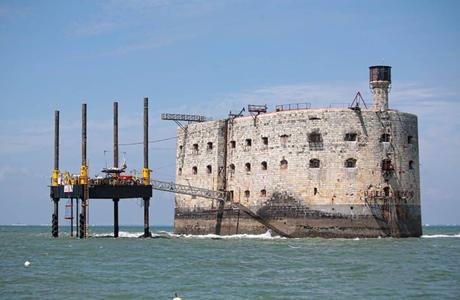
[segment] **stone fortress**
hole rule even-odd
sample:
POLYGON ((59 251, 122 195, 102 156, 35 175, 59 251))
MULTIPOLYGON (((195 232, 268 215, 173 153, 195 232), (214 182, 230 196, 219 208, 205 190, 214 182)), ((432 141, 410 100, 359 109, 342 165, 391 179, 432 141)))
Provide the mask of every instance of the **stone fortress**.
POLYGON ((308 104, 277 106, 275 111, 246 116, 234 116, 221 120, 189 124, 184 129, 178 128, 176 175, 176 183, 216 190, 229 191, 230 199, 224 204, 207 199, 185 195, 176 195, 175 219, 174 224, 175 232, 185 234, 255 234, 264 233, 271 227, 289 237, 414 237, 422 235, 421 222, 418 133, 417 116, 391 109, 388 105, 388 96, 391 84, 391 66, 370 66, 370 85, 373 95, 373 106, 369 109, 358 103, 346 108, 326 108, 312 109, 308 104))

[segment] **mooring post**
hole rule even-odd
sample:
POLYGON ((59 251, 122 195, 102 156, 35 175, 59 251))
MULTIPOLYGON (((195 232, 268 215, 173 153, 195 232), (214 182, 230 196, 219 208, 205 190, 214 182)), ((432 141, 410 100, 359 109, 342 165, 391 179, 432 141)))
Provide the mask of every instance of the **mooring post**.
MULTIPOLYGON (((113 105, 113 148, 114 158, 113 164, 114 168, 118 168, 119 166, 118 137, 118 102, 114 102, 113 105)), ((113 198, 114 220, 114 236, 116 239, 119 235, 119 217, 118 210, 119 198, 113 198)))
MULTIPOLYGON (((144 118, 143 122, 144 132, 144 157, 143 178, 143 185, 150 185, 150 170, 148 164, 148 99, 146 96, 144 99, 144 118)), ((144 204, 144 237, 149 237, 151 236, 149 228, 149 206, 150 198, 147 197, 143 198, 144 204)))
MULTIPOLYGON (((51 184, 54 188, 58 186, 59 169, 59 111, 55 111, 55 124, 54 147, 54 167, 52 175, 52 180, 51 184)), ((54 209, 52 216, 52 237, 58 237, 59 233, 58 216, 58 208, 59 198, 53 198, 54 209)))
POLYGON ((86 222, 87 214, 87 206, 88 192, 87 185, 88 181, 87 174, 87 140, 87 106, 85 102, 82 105, 82 159, 80 171, 80 187, 82 188, 81 209, 81 213, 79 217, 80 231, 80 238, 85 238, 87 235, 87 226, 86 222))

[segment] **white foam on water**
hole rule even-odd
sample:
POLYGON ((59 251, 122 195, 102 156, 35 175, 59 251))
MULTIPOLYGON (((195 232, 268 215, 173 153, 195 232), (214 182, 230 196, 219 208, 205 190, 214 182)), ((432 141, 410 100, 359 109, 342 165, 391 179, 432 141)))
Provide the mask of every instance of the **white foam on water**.
POLYGON ((452 235, 441 234, 427 235, 423 235, 420 237, 425 238, 460 238, 460 233, 452 235))
POLYGON ((361 239, 357 237, 352 240, 359 240, 361 239))
MULTIPOLYGON (((137 238, 143 235, 145 233, 141 232, 130 232, 120 231, 119 233, 119 237, 124 238, 137 238)), ((109 233, 97 233, 90 235, 93 237, 114 237, 113 231, 109 233)))
POLYGON ((246 234, 224 235, 209 234, 203 235, 192 235, 182 234, 176 235, 177 234, 172 235, 175 237, 184 238, 209 239, 265 239, 286 239, 285 237, 275 236, 274 237, 269 229, 266 233, 262 234, 246 234))

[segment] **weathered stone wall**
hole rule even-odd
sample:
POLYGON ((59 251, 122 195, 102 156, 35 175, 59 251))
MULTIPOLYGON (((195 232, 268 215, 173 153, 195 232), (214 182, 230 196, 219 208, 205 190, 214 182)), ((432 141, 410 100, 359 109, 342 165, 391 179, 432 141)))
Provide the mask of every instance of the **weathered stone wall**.
MULTIPOLYGON (((420 196, 417 119, 415 115, 395 111, 381 112, 370 110, 355 111, 348 109, 310 109, 274 112, 261 115, 255 120, 250 116, 231 119, 225 127, 225 121, 215 121, 188 125, 186 131, 178 129, 176 182, 211 189, 225 189, 233 194, 233 201, 241 203, 259 213, 271 211, 266 217, 274 216, 278 210, 285 215, 294 207, 316 211, 327 214, 353 217, 360 216, 388 219, 388 204, 407 206, 412 213, 399 212, 397 221, 405 224, 415 218, 416 224, 420 223, 420 196), (382 162, 385 158, 391 161, 387 171, 382 171, 382 162), (313 132, 321 137, 313 143, 308 139, 313 132), (319 168, 312 167, 310 160, 319 160, 319 168), (213 142, 213 150, 207 150, 207 142, 213 142), (355 164, 346 166, 346 160, 353 160, 355 164), (227 146, 227 160, 225 168, 225 146, 227 146), (372 210, 373 205, 379 207, 378 212, 372 210), (212 169, 211 174, 206 170, 209 164, 212 169), (192 147, 198 143, 198 153, 192 147), (356 134, 356 141, 346 141, 346 137, 353 140, 356 134), (194 165, 198 170, 196 175, 193 170, 194 165), (388 134, 383 140, 381 134, 388 134), (261 163, 266 163, 266 169, 261 163)), ((190 196, 176 195, 176 211, 210 211, 216 208, 216 203, 206 199, 194 199, 190 196)), ((298 231, 301 226, 292 220, 280 225, 297 224, 290 231, 298 231)), ((410 236, 409 225, 404 225, 410 236)), ((182 225, 175 222, 178 229, 182 225)))

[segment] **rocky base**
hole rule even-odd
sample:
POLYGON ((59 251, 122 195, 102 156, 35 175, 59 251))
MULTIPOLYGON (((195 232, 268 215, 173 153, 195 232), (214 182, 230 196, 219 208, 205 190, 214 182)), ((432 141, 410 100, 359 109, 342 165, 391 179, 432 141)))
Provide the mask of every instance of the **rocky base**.
MULTIPOLYGON (((258 209, 250 209, 271 226, 273 226, 286 233, 288 237, 300 238, 305 237, 350 238, 361 237, 365 238, 386 237, 417 237, 422 236, 420 206, 408 205, 397 205, 390 209, 385 205, 346 205, 296 206, 265 206, 258 209)), ((223 214, 219 214, 217 209, 209 210, 191 210, 180 208, 175 209, 174 232, 178 234, 191 234, 195 235, 206 234, 219 234, 223 235, 244 234, 261 234, 266 232, 268 228, 243 211, 225 206, 223 214)))

